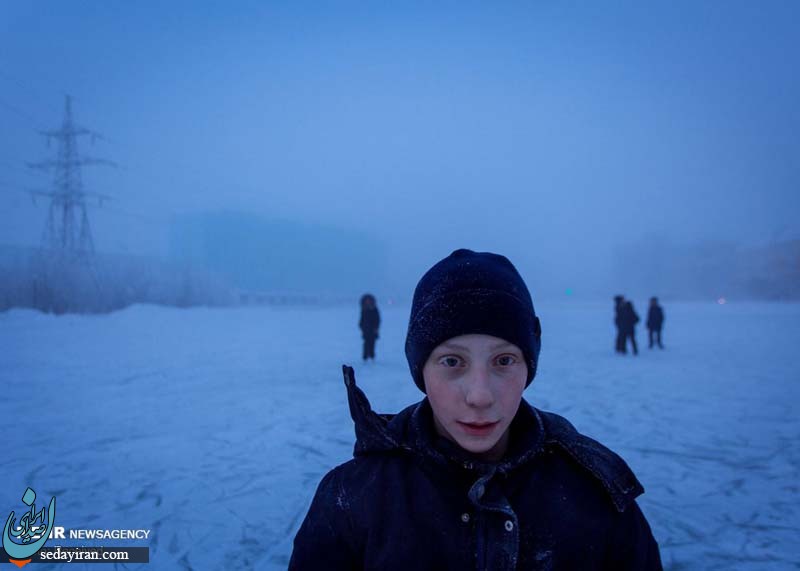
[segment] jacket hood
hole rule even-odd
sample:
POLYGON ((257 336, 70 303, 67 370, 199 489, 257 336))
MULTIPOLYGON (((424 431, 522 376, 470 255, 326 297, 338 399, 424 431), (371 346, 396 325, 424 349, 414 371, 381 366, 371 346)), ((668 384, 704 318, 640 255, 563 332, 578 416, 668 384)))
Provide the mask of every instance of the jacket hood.
POLYGON ((462 469, 482 474, 506 473, 532 460, 545 449, 554 450, 566 455, 601 483, 617 509, 622 512, 644 489, 623 459, 600 443, 579 433, 567 420, 558 415, 538 410, 523 399, 511 426, 511 439, 506 456, 499 463, 489 463, 479 460, 455 444, 437 435, 433 425, 432 412, 427 398, 394 414, 379 414, 373 411, 365 394, 356 384, 353 368, 343 364, 343 373, 351 416, 355 425, 356 441, 354 449, 354 457, 378 454, 410 454, 441 466, 445 469, 462 469))

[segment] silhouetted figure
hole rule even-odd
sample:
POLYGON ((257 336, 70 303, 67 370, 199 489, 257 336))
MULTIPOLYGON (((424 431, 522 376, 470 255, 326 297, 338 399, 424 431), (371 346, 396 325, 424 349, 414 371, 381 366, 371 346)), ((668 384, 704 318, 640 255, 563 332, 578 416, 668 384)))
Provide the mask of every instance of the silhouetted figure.
POLYGON ((615 306, 614 311, 614 321, 617 331, 615 346, 615 352, 622 354, 626 353, 625 344, 625 337, 622 329, 620 317, 621 309, 624 303, 624 298, 621 294, 614 297, 615 306))
POLYGON ((635 337, 635 325, 640 321, 639 317, 634 308, 632 302, 627 301, 622 304, 620 311, 620 327, 623 334, 623 353, 626 353, 627 340, 630 339, 632 347, 633 354, 638 355, 638 350, 635 337))
POLYGON ((380 315, 376 305, 376 301, 374 296, 370 294, 364 294, 361 298, 361 313, 359 325, 362 332, 363 343, 363 360, 365 361, 370 358, 375 359, 375 343, 379 336, 380 315))
POLYGON ((651 297, 646 324, 648 329, 649 344, 649 348, 653 348, 655 338, 659 348, 664 349, 661 338, 661 332, 664 320, 664 315, 662 307, 658 303, 657 297, 651 297))

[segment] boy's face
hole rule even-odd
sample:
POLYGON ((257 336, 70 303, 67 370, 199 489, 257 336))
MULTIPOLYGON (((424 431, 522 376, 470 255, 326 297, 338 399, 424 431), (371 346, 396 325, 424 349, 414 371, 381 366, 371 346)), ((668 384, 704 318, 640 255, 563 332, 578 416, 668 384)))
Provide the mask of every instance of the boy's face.
POLYGON ((527 379, 527 367, 522 351, 516 346, 500 338, 482 334, 469 334, 449 339, 435 348, 424 365, 423 374, 427 395, 433 411, 435 425, 438 432, 467 451, 491 461, 500 460, 508 446, 508 428, 518 409, 527 379))

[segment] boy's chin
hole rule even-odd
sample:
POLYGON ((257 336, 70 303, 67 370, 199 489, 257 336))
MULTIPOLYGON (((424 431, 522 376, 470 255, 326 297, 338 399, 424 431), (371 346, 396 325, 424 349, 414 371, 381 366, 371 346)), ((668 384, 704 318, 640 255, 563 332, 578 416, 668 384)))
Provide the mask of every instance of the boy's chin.
POLYGON ((488 453, 492 451, 498 442, 497 438, 486 439, 462 438, 457 440, 457 444, 465 451, 475 455, 480 455, 488 453))

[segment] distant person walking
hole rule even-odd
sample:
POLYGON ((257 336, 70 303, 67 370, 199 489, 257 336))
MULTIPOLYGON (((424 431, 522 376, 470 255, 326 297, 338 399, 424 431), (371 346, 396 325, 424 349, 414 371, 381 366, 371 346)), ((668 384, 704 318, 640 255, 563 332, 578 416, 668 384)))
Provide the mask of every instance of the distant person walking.
POLYGON ((379 336, 380 315, 376 305, 376 301, 374 296, 370 294, 364 294, 361 298, 361 313, 359 325, 362 332, 363 344, 363 359, 365 362, 370 358, 375 360, 375 343, 379 336))
POLYGON ((615 305, 614 310, 614 321, 617 332, 615 343, 615 351, 621 354, 625 354, 625 338, 622 327, 620 316, 621 310, 624 303, 624 297, 621 295, 616 295, 614 298, 615 305))
POLYGON ((632 347, 633 354, 638 356, 638 350, 635 337, 635 326, 640 320, 631 301, 625 301, 621 307, 620 312, 620 320, 621 330, 623 334, 623 343, 622 352, 627 353, 627 340, 630 339, 632 347))
POLYGON ((658 303, 657 297, 651 297, 646 324, 648 329, 649 343, 649 348, 653 348, 655 338, 659 348, 664 349, 661 338, 661 332, 664 321, 664 316, 663 309, 658 303))

